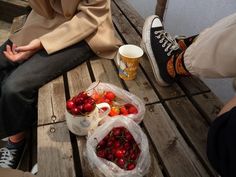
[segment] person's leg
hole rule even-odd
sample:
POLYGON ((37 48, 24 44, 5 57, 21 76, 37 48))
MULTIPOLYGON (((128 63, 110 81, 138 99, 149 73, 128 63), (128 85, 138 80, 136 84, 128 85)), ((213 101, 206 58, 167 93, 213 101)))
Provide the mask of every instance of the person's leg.
POLYGON ((209 160, 212 165, 222 177, 235 177, 236 175, 235 165, 236 163, 236 150, 235 152, 236 146, 235 140, 236 128, 236 96, 233 98, 223 107, 218 116, 211 125, 209 129, 207 140, 207 155, 209 160))
POLYGON ((143 47, 149 59, 157 81, 160 85, 165 86, 169 85, 179 76, 189 75, 187 73, 201 77, 209 77, 213 78, 222 77, 231 77, 236 76, 235 63, 236 50, 235 52, 234 47, 236 39, 235 30, 236 32, 236 13, 221 20, 216 24, 200 33, 194 41, 185 51, 183 47, 177 45, 176 41, 166 32, 165 32, 160 20, 157 16, 152 16, 146 19, 143 31, 143 47))
POLYGON ((234 47, 236 40, 236 13, 221 20, 211 27, 207 29, 200 33, 197 39, 193 44, 189 46, 184 55, 184 62, 186 67, 188 71, 197 76, 202 77, 218 78, 221 77, 232 77, 236 76, 236 69, 235 71, 236 63, 236 51, 234 47))
POLYGON ((67 71, 71 69, 85 61, 93 56, 94 54, 87 44, 83 41, 75 45, 67 48, 51 55, 48 55, 45 50, 40 51, 25 62, 21 64, 7 77, 2 84, 1 89, 2 95, 0 99, 0 131, 4 131, 5 134, 9 136, 16 136, 16 134, 23 131, 30 127, 35 123, 36 107, 35 107, 38 88, 67 71))

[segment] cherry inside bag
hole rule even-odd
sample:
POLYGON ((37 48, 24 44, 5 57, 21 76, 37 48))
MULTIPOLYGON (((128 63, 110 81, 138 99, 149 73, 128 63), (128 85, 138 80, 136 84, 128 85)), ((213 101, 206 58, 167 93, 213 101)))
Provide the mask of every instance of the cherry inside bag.
MULTIPOLYGON (((144 118, 145 110, 145 106, 143 102, 140 98, 133 94, 121 88, 109 83, 97 82, 93 82, 86 91, 89 95, 94 95, 94 93, 98 93, 101 94, 105 92, 112 92, 116 98, 115 99, 111 105, 111 109, 112 107, 113 109, 114 105, 120 108, 122 112, 122 107, 124 108, 124 106, 129 105, 133 106, 130 109, 134 108, 132 114, 131 112, 126 114, 125 116, 123 113, 123 117, 124 116, 131 119, 137 123, 139 124, 143 119, 144 118)), ((101 122, 104 122, 108 120, 110 118, 115 118, 121 115, 115 115, 111 116, 110 114, 101 122)), ((106 102, 106 100, 104 100, 100 102, 106 102)), ((110 104, 108 99, 108 103, 110 104)))
POLYGON ((132 120, 127 118, 123 116, 117 116, 116 119, 110 119, 100 126, 88 137, 86 147, 86 155, 88 159, 89 163, 95 171, 97 170, 101 173, 107 177, 141 177, 148 173, 151 162, 150 157, 148 141, 146 136, 143 132, 139 125, 132 120), (131 151, 135 152, 137 149, 139 153, 137 157, 133 156, 131 151), (125 148, 127 143, 131 144, 130 147, 125 148), (99 153, 103 150, 105 154, 99 153), (132 134, 132 137, 125 135, 132 134), (109 156, 113 156, 113 158, 109 159, 109 156), (121 153, 124 148, 124 154, 121 153), (121 132, 117 132, 118 129, 121 132), (118 146, 116 145, 118 141, 118 146), (113 153, 113 148, 115 150, 113 153), (123 163, 119 163, 123 161, 123 163))

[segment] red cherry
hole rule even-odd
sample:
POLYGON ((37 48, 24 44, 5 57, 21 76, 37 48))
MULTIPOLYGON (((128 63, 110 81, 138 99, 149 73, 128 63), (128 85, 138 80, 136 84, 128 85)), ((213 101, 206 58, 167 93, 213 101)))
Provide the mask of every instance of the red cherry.
POLYGON ((117 164, 119 167, 124 168, 125 162, 126 161, 122 158, 121 158, 117 160, 117 164))
POLYGON ((115 136, 119 136, 121 133, 121 129, 118 127, 117 127, 113 129, 113 135, 115 136))
POLYGON ((129 132, 125 132, 125 137, 128 141, 132 141, 133 139, 133 137, 131 133, 129 132))
POLYGON ((113 140, 109 140, 107 143, 107 146, 110 147, 113 145, 114 141, 113 140))
POLYGON ((124 115, 128 115, 129 113, 125 106, 122 106, 120 109, 120 114, 124 115))
POLYGON ((79 105, 83 104, 85 99, 82 97, 81 97, 78 96, 74 99, 76 104, 79 105))
POLYGON ((89 103, 85 103, 87 104, 84 104, 83 109, 85 112, 89 112, 94 111, 92 110, 96 107, 95 106, 89 103))
POLYGON ((106 156, 106 151, 104 150, 98 150, 97 152, 97 156, 103 158, 107 157, 106 156))
POLYGON ((133 153, 131 154, 130 155, 130 159, 135 160, 137 159, 138 155, 134 153, 133 153))
POLYGON ((78 96, 85 99, 89 97, 88 96, 86 92, 83 91, 79 93, 78 96))
POLYGON ((74 108, 75 106, 75 105, 74 101, 70 100, 66 102, 66 106, 68 110, 70 110, 74 108))
POLYGON ((131 148, 130 144, 127 142, 124 144, 124 149, 127 150, 131 148))
POLYGON ((101 148, 105 146, 106 142, 105 140, 102 140, 98 143, 97 147, 100 148, 101 148))
POLYGON ((127 170, 133 170, 134 169, 136 165, 133 163, 129 163, 127 166, 127 170))
POLYGON ((119 151, 118 149, 115 153, 115 156, 118 158, 123 158, 124 156, 124 151, 119 149, 119 151))
POLYGON ((115 141, 114 143, 114 147, 117 148, 119 148, 121 145, 119 141, 115 141))
POLYGON ((137 108, 133 106, 128 109, 129 114, 137 114, 138 112, 137 108))
POLYGON ((128 109, 133 106, 134 106, 134 105, 130 103, 126 103, 124 106, 128 109))
POLYGON ((113 101, 116 97, 116 96, 113 92, 109 91, 107 91, 106 93, 105 91, 104 97, 110 100, 111 101, 113 101))
POLYGON ((84 103, 89 103, 93 105, 94 103, 95 105, 95 100, 93 98, 89 98, 85 100, 84 103))
POLYGON ((74 115, 79 115, 80 114, 80 110, 76 107, 75 107, 71 109, 71 113, 74 115))
POLYGON ((114 157, 113 154, 109 153, 106 155, 106 159, 112 161, 114 157))

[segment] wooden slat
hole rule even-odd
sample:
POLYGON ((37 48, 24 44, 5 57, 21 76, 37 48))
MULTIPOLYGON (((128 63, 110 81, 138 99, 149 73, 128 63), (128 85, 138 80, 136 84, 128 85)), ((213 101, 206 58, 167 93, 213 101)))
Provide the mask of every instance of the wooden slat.
POLYGON ((205 177, 209 175, 200 163, 199 161, 191 150, 186 144, 168 115, 162 105, 158 104, 147 106, 147 109, 144 121, 144 124, 162 160, 166 170, 169 175, 175 177, 188 177, 203 176, 205 177))
MULTIPOLYGON (((125 39, 127 43, 132 44, 138 45, 139 46, 141 39, 141 38, 128 21, 123 15, 122 13, 113 2, 112 5, 112 10, 113 20, 118 29, 121 34, 125 39)), ((145 54, 140 61, 142 67, 144 68, 145 72, 153 85, 154 85, 156 89, 160 94, 160 96, 164 99, 166 99, 180 96, 184 95, 184 94, 180 88, 175 84, 172 85, 172 87, 166 87, 164 88, 159 86, 156 81, 154 76, 152 70, 150 63, 145 54)), ((137 12, 131 12, 131 14, 135 14, 137 12)), ((127 14, 125 10, 123 12, 127 14)), ((124 5, 122 7, 126 5, 124 3, 124 5)), ((121 4, 121 2, 118 3, 121 4)), ((139 22, 139 20, 136 21, 139 22)))
POLYGON ((75 173, 72 154, 72 150, 69 133, 65 121, 64 123, 60 123, 49 125, 38 127, 38 168, 39 170, 37 176, 40 177, 44 177, 48 176, 53 177, 75 177, 75 173))
POLYGON ((87 89, 92 82, 87 65, 86 64, 85 62, 74 69, 69 71, 67 74, 68 79, 69 91, 71 97, 72 97, 78 94, 79 92, 84 91, 87 89))
POLYGON ((114 84, 115 85, 119 87, 122 87, 122 85, 119 78, 115 68, 111 60, 102 59, 98 58, 98 59, 91 61, 91 65, 96 82, 97 81, 105 82, 114 84))
POLYGON ((48 124, 53 122, 64 121, 65 119, 64 115, 65 111, 65 105, 66 105, 65 101, 64 84, 62 76, 50 82, 39 89, 38 102, 38 125, 48 124))
POLYGON ((127 0, 113 0, 114 3, 118 5, 119 9, 121 9, 124 14, 132 23, 133 24, 135 24, 135 27, 140 34, 142 33, 143 23, 144 25, 144 19, 142 17, 127 0))
POLYGON ((180 98, 178 99, 170 100, 166 102, 178 125, 190 142, 194 147, 194 148, 203 160, 206 165, 213 175, 217 176, 215 172, 209 163, 208 160, 206 153, 207 136, 208 130, 208 123, 202 117, 196 109, 187 98, 180 98))
POLYGON ((179 82, 181 83, 181 84, 189 94, 196 94, 209 91, 211 90, 198 78, 194 76, 191 77, 184 77, 180 78, 179 82))
POLYGON ((200 110, 203 111, 210 122, 214 121, 222 107, 223 107, 223 103, 211 92, 207 92, 209 93, 200 94, 195 96, 193 96, 193 98, 196 102, 197 103, 200 110))

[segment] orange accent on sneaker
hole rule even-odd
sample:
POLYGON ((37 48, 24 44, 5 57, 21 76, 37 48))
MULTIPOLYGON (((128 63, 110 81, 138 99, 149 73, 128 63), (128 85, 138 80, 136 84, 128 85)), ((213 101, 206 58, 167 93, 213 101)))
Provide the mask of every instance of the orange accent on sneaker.
POLYGON ((178 44, 181 50, 185 51, 187 48, 186 44, 185 44, 184 40, 180 40, 179 39, 178 44))
POLYGON ((168 59, 167 66, 167 71, 170 76, 170 77, 175 78, 176 74, 174 66, 174 56, 173 54, 169 60, 168 59))
POLYGON ((185 76, 189 76, 190 74, 185 68, 183 65, 183 61, 181 60, 183 60, 183 56, 184 52, 183 52, 177 56, 175 57, 177 57, 175 63, 175 70, 178 75, 185 76))

